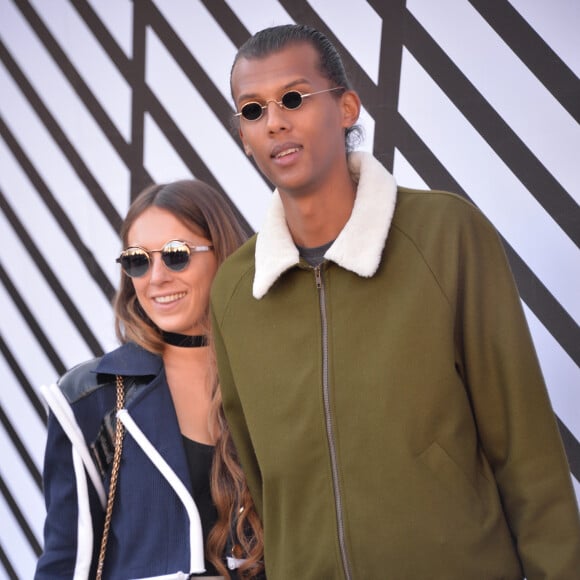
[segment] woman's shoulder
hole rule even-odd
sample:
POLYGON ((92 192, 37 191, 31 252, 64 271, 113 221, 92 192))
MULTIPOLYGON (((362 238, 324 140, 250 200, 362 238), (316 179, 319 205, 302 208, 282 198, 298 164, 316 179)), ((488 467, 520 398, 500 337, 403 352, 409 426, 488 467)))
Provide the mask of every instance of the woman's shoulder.
POLYGON ((98 374, 96 370, 103 359, 103 355, 81 363, 71 368, 59 379, 58 384, 59 388, 70 404, 77 402, 80 399, 91 394, 102 385, 114 380, 114 377, 98 374))
POLYGON ((117 374, 126 377, 142 377, 147 378, 158 375, 162 367, 162 358, 133 343, 129 342, 103 355, 81 363, 68 370, 58 381, 58 386, 70 404, 90 395, 104 386, 115 383, 117 374))

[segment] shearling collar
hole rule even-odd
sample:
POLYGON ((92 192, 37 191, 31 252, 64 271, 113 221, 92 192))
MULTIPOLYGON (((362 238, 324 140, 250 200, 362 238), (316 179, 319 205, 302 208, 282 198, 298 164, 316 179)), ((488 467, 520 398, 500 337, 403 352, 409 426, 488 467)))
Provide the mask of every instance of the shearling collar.
MULTIPOLYGON (((371 154, 362 152, 352 152, 348 159, 349 170, 354 180, 358 184, 356 198, 350 218, 332 245, 325 254, 325 258, 363 277, 372 277, 377 270, 389 230, 395 208, 397 187, 394 178, 371 154)), ((275 189, 271 204, 267 212, 264 224, 257 237, 255 256, 255 274, 253 286, 253 296, 258 299, 263 297, 281 274, 299 262, 299 253, 286 223, 283 206, 279 193, 275 189)))

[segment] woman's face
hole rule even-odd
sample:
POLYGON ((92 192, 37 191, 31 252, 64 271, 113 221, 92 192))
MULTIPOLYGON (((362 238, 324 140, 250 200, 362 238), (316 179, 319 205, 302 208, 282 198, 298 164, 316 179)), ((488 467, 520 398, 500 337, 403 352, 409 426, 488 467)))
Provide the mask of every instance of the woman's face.
MULTIPOLYGON (((151 264, 148 270, 143 276, 132 279, 137 297, 143 309, 152 321, 163 331, 192 335, 204 333, 203 325, 208 307, 210 287, 217 270, 217 262, 213 251, 207 252, 192 252, 189 264, 181 271, 175 272, 166 267, 161 258, 161 254, 157 252, 150 255, 151 264)), ((144 211, 136 220, 128 231, 127 247, 138 246, 147 250, 161 249, 170 240, 180 240, 192 245, 210 245, 211 241, 206 238, 197 231, 190 229, 167 210, 151 207, 144 211)))

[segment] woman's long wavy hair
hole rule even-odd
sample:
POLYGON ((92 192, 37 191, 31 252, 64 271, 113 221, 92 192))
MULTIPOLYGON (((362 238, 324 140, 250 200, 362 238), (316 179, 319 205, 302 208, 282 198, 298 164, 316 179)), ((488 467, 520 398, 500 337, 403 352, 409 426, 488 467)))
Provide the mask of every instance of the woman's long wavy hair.
MULTIPOLYGON (((218 521, 210 533, 206 547, 207 555, 222 575, 229 577, 224 561, 226 548, 234 537, 236 544, 241 546, 247 561, 239 571, 248 579, 260 572, 263 560, 263 540, 262 527, 244 478, 224 415, 214 350, 211 348, 210 377, 212 389, 212 401, 209 422, 212 435, 216 443, 211 476, 212 496, 218 512, 218 521)), ((170 183, 151 185, 141 192, 131 205, 122 226, 120 234, 124 248, 128 246, 128 234, 133 224, 148 208, 155 207, 168 211, 190 229, 199 233, 211 241, 218 266, 246 240, 248 236, 225 199, 214 188, 199 180, 183 180, 170 183)), ((114 303, 116 335, 122 344, 131 341, 150 351, 162 355, 164 347, 161 331, 147 316, 138 301, 131 279, 121 272, 121 281, 114 303)), ((211 338, 209 303, 203 321, 207 333, 211 338)))

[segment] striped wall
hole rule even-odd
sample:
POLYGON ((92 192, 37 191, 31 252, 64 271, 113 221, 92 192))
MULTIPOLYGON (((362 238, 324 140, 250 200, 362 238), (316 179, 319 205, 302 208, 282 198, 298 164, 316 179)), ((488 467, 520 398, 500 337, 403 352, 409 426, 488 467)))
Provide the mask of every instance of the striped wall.
POLYGON ((494 223, 502 237, 518 284, 570 462, 575 488, 580 497, 580 47, 580 3, 575 0, 532 1, 528 0, 348 0, 55 0, 0 0, 0 453, 0 578, 31 578, 42 543, 43 502, 40 488, 46 413, 37 391, 41 384, 54 381, 66 368, 115 346, 110 303, 119 275, 113 260, 120 248, 117 229, 132 197, 147 183, 196 176, 213 184, 227 195, 250 230, 258 230, 271 190, 244 153, 229 123, 233 111, 228 89, 229 70, 237 47, 252 33, 266 26, 294 21, 310 23, 325 31, 341 50, 364 105, 365 150, 372 151, 392 170, 401 185, 449 189, 472 199, 494 223))

